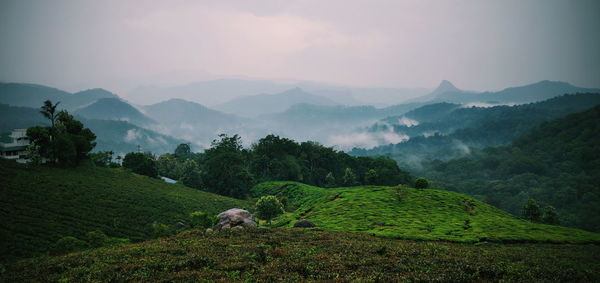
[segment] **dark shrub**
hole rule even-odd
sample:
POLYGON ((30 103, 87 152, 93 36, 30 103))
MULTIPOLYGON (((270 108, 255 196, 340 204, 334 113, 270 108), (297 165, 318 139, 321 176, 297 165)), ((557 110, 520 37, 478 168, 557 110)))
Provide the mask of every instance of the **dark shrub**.
POLYGON ((85 249, 88 247, 86 242, 84 241, 71 236, 67 236, 58 240, 55 244, 54 248, 54 252, 57 254, 64 254, 68 253, 85 249))
POLYGON ((417 178, 415 181, 415 188, 420 189, 424 189, 429 187, 429 181, 427 179, 420 177, 422 178, 417 178))
POLYGON ((313 223, 309 221, 305 220, 303 220, 296 222, 294 225, 294 227, 299 228, 310 228, 315 227, 317 226, 313 223))

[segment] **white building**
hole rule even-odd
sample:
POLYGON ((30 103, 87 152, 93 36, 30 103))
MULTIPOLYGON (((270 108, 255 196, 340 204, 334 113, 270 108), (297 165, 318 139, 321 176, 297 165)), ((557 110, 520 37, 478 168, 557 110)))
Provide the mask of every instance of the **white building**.
POLYGON ((8 143, 0 142, 0 157, 7 159, 15 160, 20 163, 25 163, 28 161, 26 157, 26 150, 30 142, 28 138, 26 133, 28 129, 15 129, 8 137, 12 140, 8 143))

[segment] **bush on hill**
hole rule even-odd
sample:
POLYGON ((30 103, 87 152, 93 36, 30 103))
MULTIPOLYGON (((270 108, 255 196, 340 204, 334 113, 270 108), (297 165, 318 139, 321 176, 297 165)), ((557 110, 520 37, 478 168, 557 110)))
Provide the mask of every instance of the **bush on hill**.
POLYGON ((129 169, 133 172, 138 174, 156 178, 158 177, 158 171, 156 163, 154 156, 150 153, 136 153, 132 152, 126 154, 123 160, 122 167, 129 169))

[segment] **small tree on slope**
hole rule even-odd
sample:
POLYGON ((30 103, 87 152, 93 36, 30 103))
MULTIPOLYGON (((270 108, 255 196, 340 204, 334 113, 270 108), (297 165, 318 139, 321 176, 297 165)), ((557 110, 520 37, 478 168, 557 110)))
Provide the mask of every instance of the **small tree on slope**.
POLYGON ((281 214, 284 213, 283 207, 279 201, 275 196, 263 196, 258 200, 256 204, 257 210, 257 216, 262 219, 267 220, 270 225, 272 219, 281 214))
POLYGON ((528 220, 534 222, 540 222, 541 220, 541 212, 539 204, 533 199, 529 199, 526 203, 523 209, 523 216, 528 220))

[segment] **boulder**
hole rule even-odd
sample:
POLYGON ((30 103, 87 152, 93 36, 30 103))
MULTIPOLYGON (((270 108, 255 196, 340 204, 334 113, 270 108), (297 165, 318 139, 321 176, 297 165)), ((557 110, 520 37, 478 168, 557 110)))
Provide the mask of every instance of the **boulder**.
POLYGON ((186 227, 186 225, 182 222, 178 222, 175 224, 176 230, 184 230, 186 227))
POLYGON ((305 220, 303 220, 296 222, 294 225, 294 227, 299 228, 311 228, 316 226, 315 224, 309 221, 305 220))
POLYGON ((214 226, 213 230, 228 229, 233 229, 237 230, 250 227, 256 227, 257 225, 253 218, 252 214, 245 210, 237 208, 233 208, 223 212, 218 215, 219 219, 218 223, 214 226), (241 228, 235 228, 239 226, 241 228))

